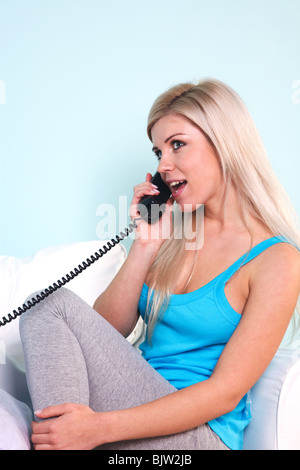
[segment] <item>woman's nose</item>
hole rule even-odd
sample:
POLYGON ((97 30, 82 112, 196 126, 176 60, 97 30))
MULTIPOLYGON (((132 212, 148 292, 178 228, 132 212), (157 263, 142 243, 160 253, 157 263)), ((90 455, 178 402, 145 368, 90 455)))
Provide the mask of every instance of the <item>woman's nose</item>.
POLYGON ((171 158, 166 154, 164 156, 162 153, 157 170, 158 172, 162 173, 172 171, 174 168, 174 164, 171 158))

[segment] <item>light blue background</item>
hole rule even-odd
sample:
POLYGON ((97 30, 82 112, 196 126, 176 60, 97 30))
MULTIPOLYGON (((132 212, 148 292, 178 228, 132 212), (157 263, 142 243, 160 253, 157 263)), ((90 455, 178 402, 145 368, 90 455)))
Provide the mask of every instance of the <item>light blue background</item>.
POLYGON ((37 249, 58 244, 95 239, 98 220, 96 213, 99 204, 112 204, 117 208, 121 194, 131 200, 133 186, 143 180, 147 171, 154 172, 156 165, 146 133, 146 120, 149 109, 156 96, 175 83, 209 77, 221 79, 238 91, 248 106, 266 145, 273 166, 299 212, 300 136, 300 48, 300 0, 116 0, 111 2, 99 0, 0 0, 0 81, 5 84, 5 96, 0 97, 0 155, 1 159, 0 214, 0 255, 28 256, 37 249))

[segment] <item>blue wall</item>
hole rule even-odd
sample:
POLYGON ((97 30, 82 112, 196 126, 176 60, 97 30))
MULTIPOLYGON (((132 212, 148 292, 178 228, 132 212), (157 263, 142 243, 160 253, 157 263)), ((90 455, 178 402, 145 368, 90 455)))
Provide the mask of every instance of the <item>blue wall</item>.
POLYGON ((99 0, 0 0, 0 255, 27 256, 42 247, 97 238, 97 207, 103 203, 118 206, 119 196, 127 196, 129 205, 133 186, 143 180, 147 171, 155 171, 156 163, 145 131, 147 114, 153 101, 158 94, 177 82, 212 77, 225 81, 238 91, 248 106, 265 142, 272 163, 299 213, 300 129, 300 0, 157 0, 117 0, 110 2, 99 0))

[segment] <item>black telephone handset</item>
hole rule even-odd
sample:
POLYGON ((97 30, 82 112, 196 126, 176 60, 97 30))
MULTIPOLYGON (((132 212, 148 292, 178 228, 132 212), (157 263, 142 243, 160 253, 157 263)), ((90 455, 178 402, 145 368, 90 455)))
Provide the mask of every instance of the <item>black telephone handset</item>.
POLYGON ((167 201, 171 195, 171 191, 161 178, 160 173, 156 172, 154 176, 152 177, 151 182, 159 188, 157 189, 161 192, 157 195, 153 196, 154 195, 146 196, 142 197, 138 205, 145 206, 146 210, 142 207, 140 207, 141 217, 142 218, 148 221, 149 225, 157 222, 164 212, 164 205, 167 201))
MULTIPOLYGON (((88 258, 59 280, 58 280, 25 303, 20 307, 7 315, 7 317, 2 317, 2 322, 0 319, 0 327, 4 326, 40 302, 58 289, 66 284, 77 276, 96 261, 101 258, 116 245, 125 238, 137 227, 137 219, 134 219, 124 231, 108 242, 100 249, 88 258)), ((146 209, 143 211, 145 220, 148 220, 148 223, 154 223, 161 217, 164 211, 164 203, 167 201, 171 194, 169 187, 165 184, 161 178, 158 172, 153 177, 151 181, 157 186, 160 193, 156 196, 146 196, 142 198, 140 202, 146 209)))

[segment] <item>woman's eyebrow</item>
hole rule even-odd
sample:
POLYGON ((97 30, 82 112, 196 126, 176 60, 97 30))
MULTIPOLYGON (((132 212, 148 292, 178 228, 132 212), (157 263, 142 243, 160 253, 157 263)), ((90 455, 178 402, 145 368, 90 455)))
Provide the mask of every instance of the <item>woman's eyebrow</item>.
MULTIPOLYGON (((166 143, 171 139, 176 136, 181 135, 187 135, 183 133, 177 133, 175 134, 174 134, 170 136, 166 139, 164 143, 166 143)), ((152 148, 152 151, 156 150, 159 148, 155 146, 152 148)))
POLYGON ((165 140, 165 144, 166 143, 172 138, 178 135, 187 135, 183 133, 177 133, 175 134, 174 134, 169 137, 165 140))

